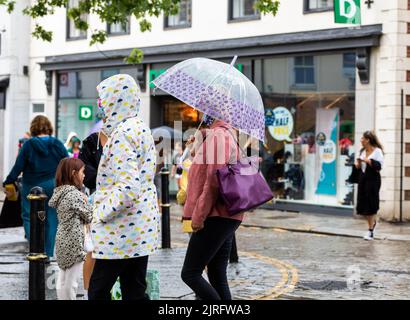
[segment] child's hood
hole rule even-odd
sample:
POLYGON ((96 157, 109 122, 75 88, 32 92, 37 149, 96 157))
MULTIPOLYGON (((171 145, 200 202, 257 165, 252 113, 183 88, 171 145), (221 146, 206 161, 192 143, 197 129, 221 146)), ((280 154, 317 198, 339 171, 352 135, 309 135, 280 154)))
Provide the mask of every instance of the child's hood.
POLYGON ((119 74, 110 77, 101 82, 97 87, 98 94, 101 100, 101 105, 106 118, 106 122, 103 125, 102 131, 108 136, 110 136, 114 129, 123 121, 129 118, 137 117, 139 113, 141 101, 140 96, 140 88, 132 77, 126 74, 119 74))
POLYGON ((59 205, 61 200, 69 193, 74 191, 78 191, 79 190, 75 187, 70 185, 62 185, 64 186, 60 186, 54 189, 54 192, 49 202, 49 206, 53 208, 57 208, 59 205))

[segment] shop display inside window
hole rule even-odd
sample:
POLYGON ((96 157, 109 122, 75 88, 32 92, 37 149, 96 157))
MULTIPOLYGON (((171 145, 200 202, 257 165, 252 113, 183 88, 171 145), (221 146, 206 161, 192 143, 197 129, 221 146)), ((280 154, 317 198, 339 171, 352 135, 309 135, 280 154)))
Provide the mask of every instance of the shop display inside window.
MULTIPOLYGON (((353 206, 353 186, 346 181, 349 177, 354 156, 354 136, 355 102, 354 91, 350 91, 351 84, 356 80, 351 70, 354 66, 352 53, 304 57, 267 59, 259 64, 263 71, 260 79, 256 73, 256 82, 263 86, 263 96, 265 107, 266 133, 266 143, 261 147, 262 163, 262 172, 267 180, 277 200, 294 201, 316 204, 353 206), (286 79, 292 79, 292 72, 299 72, 299 81, 304 84, 312 79, 307 73, 314 75, 316 88, 310 92, 293 87, 291 80, 286 83, 286 79), (300 72, 295 69, 300 67, 300 72)), ((254 64, 259 67, 258 62, 254 64)))

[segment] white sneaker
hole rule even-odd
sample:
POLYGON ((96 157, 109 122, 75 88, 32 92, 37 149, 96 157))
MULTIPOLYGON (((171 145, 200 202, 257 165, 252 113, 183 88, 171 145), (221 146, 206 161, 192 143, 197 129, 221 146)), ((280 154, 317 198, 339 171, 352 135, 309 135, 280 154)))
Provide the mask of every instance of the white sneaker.
POLYGON ((374 236, 372 232, 370 231, 369 230, 363 238, 365 240, 371 241, 374 240, 374 236))

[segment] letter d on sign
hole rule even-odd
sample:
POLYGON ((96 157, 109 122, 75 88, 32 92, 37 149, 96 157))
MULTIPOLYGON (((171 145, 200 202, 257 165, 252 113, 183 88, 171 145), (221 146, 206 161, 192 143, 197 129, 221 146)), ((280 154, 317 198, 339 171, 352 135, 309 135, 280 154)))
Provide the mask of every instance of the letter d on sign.
POLYGON ((93 115, 92 106, 80 106, 79 119, 80 120, 92 120, 93 115))
POLYGON ((335 18, 335 23, 352 24, 359 24, 361 23, 360 0, 335 0, 334 12, 335 18))

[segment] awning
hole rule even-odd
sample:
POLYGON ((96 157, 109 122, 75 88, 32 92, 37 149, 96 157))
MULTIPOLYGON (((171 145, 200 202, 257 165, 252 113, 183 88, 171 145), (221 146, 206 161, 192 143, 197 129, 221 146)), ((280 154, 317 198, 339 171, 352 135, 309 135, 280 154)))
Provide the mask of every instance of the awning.
MULTIPOLYGON (((355 28, 348 27, 279 34, 240 38, 196 42, 168 45, 140 48, 144 53, 144 63, 153 63, 176 62, 198 56, 218 59, 231 58, 235 55, 242 57, 258 57, 263 56, 339 50, 347 50, 379 46, 380 37, 382 33, 382 24, 368 25, 355 28)), ((53 56, 47 56, 44 62, 39 63, 42 70, 68 70, 124 66, 124 57, 128 56, 132 48, 112 50, 101 52, 92 52, 53 56)))

